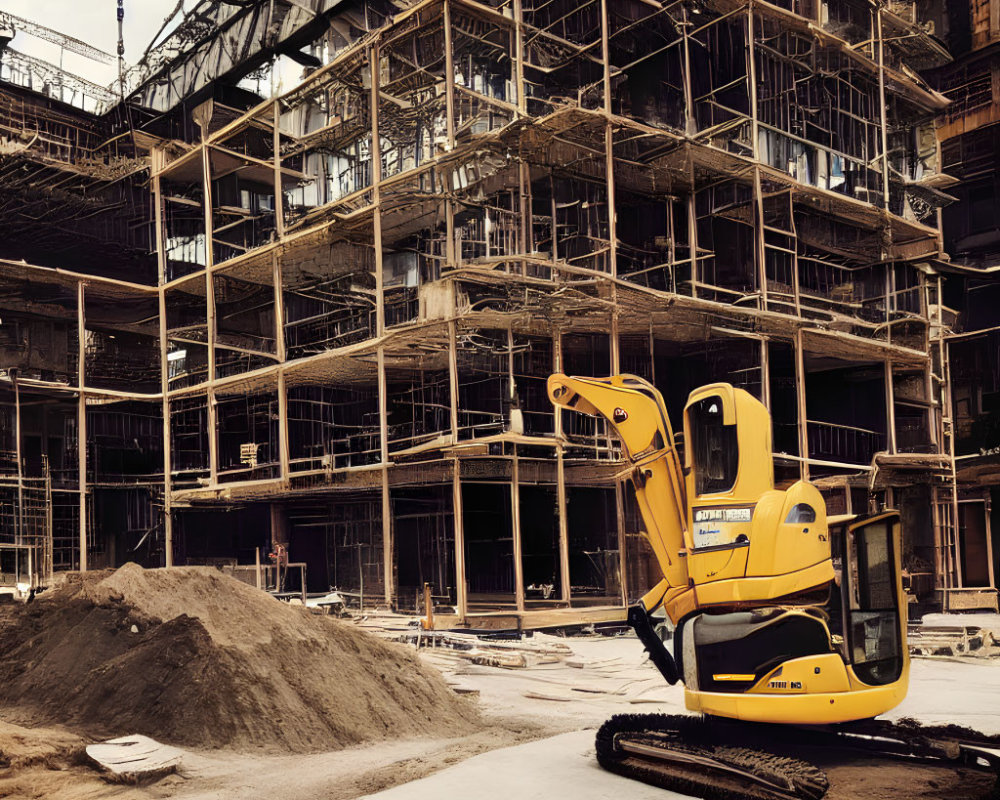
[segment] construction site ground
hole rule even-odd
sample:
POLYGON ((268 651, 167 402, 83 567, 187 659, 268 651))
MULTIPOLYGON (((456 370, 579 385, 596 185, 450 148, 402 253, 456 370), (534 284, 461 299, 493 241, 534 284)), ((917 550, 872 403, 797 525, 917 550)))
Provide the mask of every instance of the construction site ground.
MULTIPOLYGON (((140 786, 108 783, 82 753, 84 745, 100 738, 77 725, 60 725, 56 716, 27 716, 20 706, 3 705, 0 720, 0 797, 75 800, 106 798, 176 798, 180 800, 279 797, 283 800, 345 800, 362 797, 396 800, 468 796, 525 800, 574 796, 580 800, 626 796, 639 800, 680 796, 603 772, 594 760, 594 729, 615 713, 683 713, 683 688, 665 684, 632 635, 533 636, 516 642, 483 642, 461 635, 420 633, 402 617, 339 620, 315 619, 344 638, 345 628, 364 629, 382 639, 403 639, 389 646, 394 658, 385 679, 417 670, 434 692, 438 673, 457 695, 478 708, 478 721, 446 700, 412 713, 428 716, 413 723, 425 733, 409 731, 398 737, 391 727, 364 742, 326 751, 274 739, 281 746, 243 742, 223 747, 183 746, 184 755, 177 772, 140 786), (419 643, 419 664, 412 659, 419 643)), ((889 718, 911 717, 928 724, 956 723, 990 733, 1000 733, 1000 659, 967 657, 952 659, 915 659, 909 695, 889 718)), ((868 798, 939 797, 961 800, 962 773, 950 768, 915 787, 907 765, 871 770, 861 758, 840 770, 830 800, 864 796, 868 798)), ((345 673, 337 689, 348 704, 352 693, 372 691, 362 678, 345 673)), ((115 578, 111 585, 123 587, 147 585, 139 574, 115 578)), ((278 728, 295 724, 275 709, 273 718, 254 721, 278 728)), ((296 609, 304 632, 312 624, 305 609, 296 609)), ((204 626, 216 641, 220 640, 219 625, 204 626)), ((107 734, 124 735, 134 730, 103 728, 107 734)), ((418 692, 423 684, 410 681, 406 689, 418 692)), ((258 636, 265 650, 274 643, 258 636)), ((220 712, 205 707, 205 716, 220 712)))

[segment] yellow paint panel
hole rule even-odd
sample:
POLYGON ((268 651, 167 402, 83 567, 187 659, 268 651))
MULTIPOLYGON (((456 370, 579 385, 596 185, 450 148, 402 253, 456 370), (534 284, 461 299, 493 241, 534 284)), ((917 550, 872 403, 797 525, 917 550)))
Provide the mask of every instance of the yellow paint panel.
POLYGON ((834 578, 834 571, 831 561, 826 560, 822 562, 790 574, 768 577, 748 578, 719 581, 700 585, 697 589, 698 605, 702 608, 714 605, 732 604, 737 602, 762 601, 783 597, 830 583, 834 578))
POLYGON ((747 691, 752 694, 831 693, 848 692, 852 687, 849 669, 837 652, 807 656, 787 661, 764 677, 747 691))
POLYGON ((885 713, 899 704, 906 695, 906 681, 900 681, 888 686, 858 691, 813 694, 797 693, 782 694, 714 693, 685 690, 685 704, 689 710, 717 716, 756 722, 809 725, 833 724, 869 718, 885 713))

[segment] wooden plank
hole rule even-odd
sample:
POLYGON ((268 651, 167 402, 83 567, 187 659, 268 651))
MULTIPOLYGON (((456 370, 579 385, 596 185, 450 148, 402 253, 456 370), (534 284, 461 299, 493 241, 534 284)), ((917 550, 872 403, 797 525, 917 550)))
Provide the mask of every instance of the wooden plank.
POLYGON ((511 462, 511 503, 515 596, 517 611, 523 613, 525 609, 525 594, 523 572, 523 562, 520 514, 519 479, 519 457, 517 451, 517 445, 513 443, 513 454, 511 462))
POLYGON ((454 533, 457 611, 460 623, 464 623, 467 615, 468 603, 465 556, 464 517, 459 459, 453 460, 452 475, 453 529, 454 533))

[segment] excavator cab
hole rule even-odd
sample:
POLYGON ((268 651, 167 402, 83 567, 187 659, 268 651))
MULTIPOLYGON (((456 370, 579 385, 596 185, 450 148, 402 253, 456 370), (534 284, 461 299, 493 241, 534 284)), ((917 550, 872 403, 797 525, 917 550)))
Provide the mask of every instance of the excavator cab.
POLYGON ((824 500, 815 487, 801 480, 782 492, 774 489, 770 415, 765 406, 746 391, 719 382, 693 391, 684 410, 685 466, 686 488, 689 501, 688 521, 693 547, 688 557, 688 572, 698 589, 700 606, 737 604, 788 597, 826 585, 833 579, 824 500))
POLYGON ((801 480, 782 490, 774 488, 770 414, 763 404, 744 390, 720 382, 692 391, 684 411, 684 455, 680 452, 661 394, 639 377, 582 378, 555 374, 548 379, 549 398, 556 406, 605 418, 622 440, 647 536, 665 578, 629 610, 629 621, 667 681, 684 680, 687 708, 712 715, 764 722, 829 723, 872 717, 895 706, 905 695, 909 668, 905 645, 905 607, 901 584, 899 518, 894 512, 831 531, 823 498, 816 487, 801 480), (674 626, 672 654, 668 652, 651 616, 661 605, 674 626))
POLYGON ((692 392, 684 410, 684 432, 687 449, 685 463, 689 492, 694 498, 708 502, 715 498, 722 502, 731 498, 756 497, 773 488, 773 465, 771 461, 771 436, 768 411, 761 403, 744 390, 720 383, 706 386, 692 392))

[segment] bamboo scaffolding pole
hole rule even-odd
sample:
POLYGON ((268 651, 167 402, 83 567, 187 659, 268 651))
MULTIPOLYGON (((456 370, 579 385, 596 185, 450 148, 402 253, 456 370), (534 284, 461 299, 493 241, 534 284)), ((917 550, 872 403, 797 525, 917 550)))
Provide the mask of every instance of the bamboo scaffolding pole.
MULTIPOLYGON (((572 600, 569 558, 569 548, 568 513, 562 421, 562 410, 560 406, 555 406, 553 419, 554 423, 557 486, 556 492, 558 527, 558 547, 560 586, 560 599, 567 604, 572 600)), ((553 333, 553 372, 563 372, 562 333, 556 328, 553 333)))
MULTIPOLYGON (((172 443, 169 393, 169 350, 166 301, 164 285, 166 281, 166 255, 164 239, 164 231, 162 187, 159 175, 155 174, 152 180, 152 190, 157 258, 157 281, 158 325, 160 365, 163 450, 163 486, 164 564, 168 568, 173 566, 172 458, 173 450, 172 443)), ((160 151, 155 151, 154 162, 163 157, 160 151)))
POLYGON ((520 512, 520 460, 516 443, 512 445, 510 493, 512 522, 514 579, 515 591, 515 602, 517 610, 522 613, 525 609, 525 591, 523 571, 523 554, 520 512))
POLYGON ((86 353, 86 337, 85 284, 81 281, 77 288, 78 323, 77 327, 78 341, 78 414, 77 427, 79 507, 79 566, 81 573, 88 570, 88 558, 87 469, 87 429, 85 375, 86 353))
POLYGON ((809 450, 808 423, 805 380, 806 376, 804 361, 802 330, 798 330, 794 340, 795 376, 798 430, 800 476, 802 480, 809 481, 809 450))
POLYGON ((468 615, 468 583, 466 573, 464 526, 464 512, 461 479, 460 474, 460 459, 454 458, 452 465, 452 508, 455 555, 455 572, 457 609, 460 622, 464 622, 468 615))
POLYGON ((211 150, 206 146, 207 124, 201 130, 202 173, 205 235, 205 263, 206 328, 208 361, 207 404, 207 427, 209 450, 209 469, 210 483, 214 484, 218 483, 219 462, 218 453, 218 433, 215 382, 217 378, 216 367, 216 308, 212 268, 214 261, 213 204, 211 166, 211 150))

